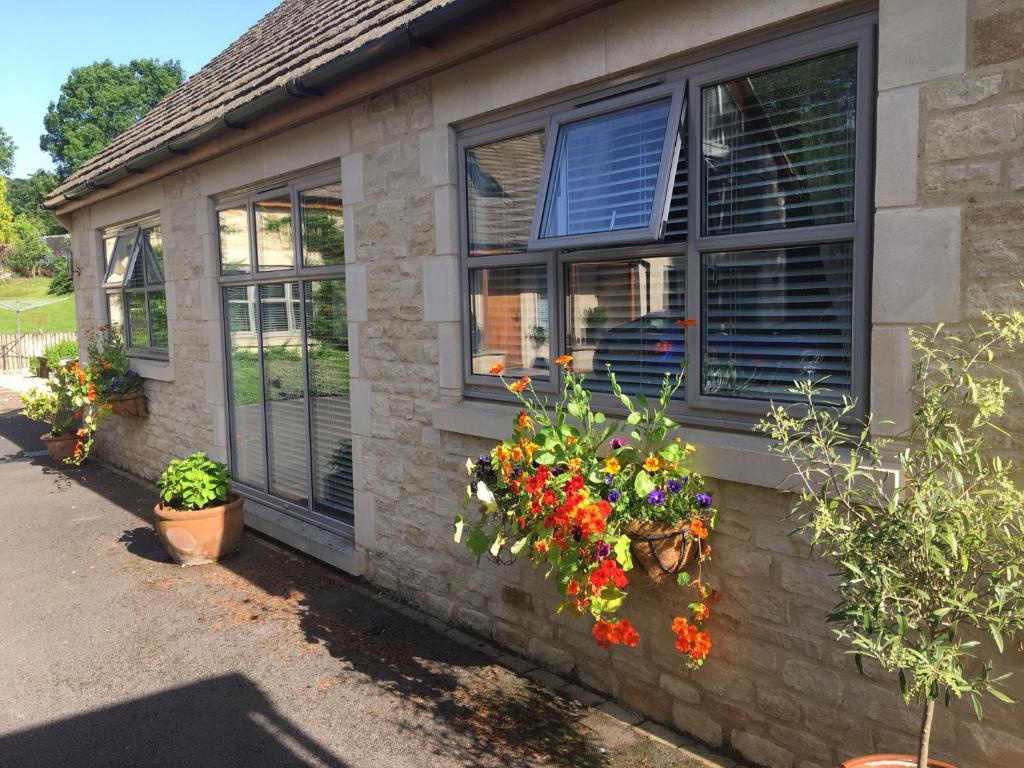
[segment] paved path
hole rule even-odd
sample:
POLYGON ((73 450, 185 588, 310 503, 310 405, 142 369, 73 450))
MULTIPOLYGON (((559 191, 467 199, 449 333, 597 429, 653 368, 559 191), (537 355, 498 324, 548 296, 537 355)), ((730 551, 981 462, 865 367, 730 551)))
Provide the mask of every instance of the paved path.
MULTIPOLYGON (((470 639, 454 630, 445 635, 378 599, 361 583, 247 533, 239 554, 220 565, 182 569, 170 563, 151 528, 153 489, 93 462, 82 469, 58 470, 27 453, 38 450, 40 428, 15 415, 16 396, 0 389, 0 766, 81 768, 325 766, 331 768, 487 766, 615 766, 619 768, 690 768, 733 765, 730 761, 710 762, 642 735, 622 722, 560 695, 505 667, 485 645, 459 645, 470 639)), ((506 656, 503 663, 525 670, 528 665, 506 656)))

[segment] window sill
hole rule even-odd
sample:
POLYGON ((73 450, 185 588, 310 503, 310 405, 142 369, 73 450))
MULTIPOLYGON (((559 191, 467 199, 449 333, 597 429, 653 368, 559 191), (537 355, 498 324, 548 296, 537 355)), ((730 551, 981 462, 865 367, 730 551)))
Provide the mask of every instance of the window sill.
POLYGON ((131 369, 136 371, 142 378, 157 381, 174 382, 174 368, 170 361, 164 361, 138 357, 129 356, 129 361, 131 369))
MULTIPOLYGON (((792 472, 779 456, 768 453, 768 440, 758 436, 690 427, 679 430, 687 441, 699 447, 693 458, 693 469, 708 477, 774 489, 784 486, 792 472)), ((521 408, 511 405, 465 401, 458 404, 439 406, 432 412, 434 428, 442 431, 500 440, 510 436, 512 423, 521 408)))

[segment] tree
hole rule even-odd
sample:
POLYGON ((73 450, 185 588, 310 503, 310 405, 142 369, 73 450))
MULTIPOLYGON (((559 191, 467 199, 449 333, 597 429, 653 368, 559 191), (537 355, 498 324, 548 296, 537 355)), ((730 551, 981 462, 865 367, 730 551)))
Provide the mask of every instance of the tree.
POLYGON ((0 174, 0 244, 10 244, 15 240, 14 221, 14 214, 8 201, 7 186, 7 180, 0 174))
POLYGON ((9 175, 13 172, 14 160, 15 152, 17 148, 11 136, 2 128, 0 128, 0 174, 9 175))
POLYGON ((988 437, 1008 434, 998 424, 1011 393, 995 358, 1024 346, 1024 314, 985 315, 987 325, 954 333, 940 327, 909 333, 915 354, 915 413, 906 445, 894 459, 899 475, 879 471, 889 451, 886 440, 873 436, 870 418, 859 425, 849 422, 855 404, 848 397, 840 407, 820 406, 817 382, 799 382, 793 391, 802 398, 797 407, 774 406, 758 429, 775 440, 770 450, 784 456, 792 465, 799 490, 794 511, 819 552, 834 561, 840 602, 827 617, 838 637, 847 642, 859 668, 866 656, 897 675, 905 701, 916 700, 922 709, 917 768, 927 767, 935 701, 968 696, 980 719, 984 694, 1009 703, 1000 685, 1009 675, 995 675, 978 639, 988 634, 998 652, 1024 628, 1024 491, 1013 482, 1016 468, 999 457, 988 437))
POLYGON ((49 153, 53 159, 60 179, 66 178, 84 162, 98 153, 112 142, 114 138, 136 122, 183 81, 185 75, 178 60, 136 59, 125 65, 115 65, 109 59, 74 69, 62 87, 57 102, 51 102, 44 120, 46 132, 40 139, 40 148, 49 153))
POLYGON ((56 185, 58 180, 55 174, 41 169, 25 179, 9 179, 8 184, 7 199, 15 217, 24 218, 31 222, 39 235, 61 234, 65 231, 51 212, 41 208, 42 201, 56 185))

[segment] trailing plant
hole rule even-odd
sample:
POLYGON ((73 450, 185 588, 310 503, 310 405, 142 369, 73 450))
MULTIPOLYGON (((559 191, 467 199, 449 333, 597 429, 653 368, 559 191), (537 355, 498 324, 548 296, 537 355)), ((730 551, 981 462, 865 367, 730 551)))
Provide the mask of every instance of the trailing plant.
MULTIPOLYGON (((573 373, 570 355, 555 360, 563 368, 565 384, 559 399, 552 403, 537 394, 529 377, 503 382, 525 408, 514 421, 512 436, 475 460, 466 460, 470 479, 466 501, 479 503, 479 517, 468 523, 461 514, 455 520, 455 541, 463 541, 470 553, 508 563, 522 556, 547 569, 562 599, 557 610, 592 616, 594 639, 604 648, 614 644, 637 645, 640 637, 630 620, 616 617, 626 598, 633 562, 628 526, 636 521, 679 524, 681 537, 693 542, 698 552, 696 576, 679 573, 679 584, 694 591, 689 617, 676 616, 670 625, 677 636, 676 645, 692 667, 702 666, 712 643, 703 626, 718 595, 702 578, 700 568, 711 554, 706 539, 717 519, 710 495, 704 491, 701 478, 686 466, 694 447, 669 438, 669 431, 679 426, 665 415, 672 396, 681 384, 681 377, 666 377, 656 403, 650 404, 643 395, 626 396, 610 369, 608 374, 615 394, 627 412, 625 424, 630 440, 618 435, 620 425, 593 409, 583 376, 573 373)), ((501 377, 504 369, 499 363, 490 372, 501 377)))
POLYGON ((119 330, 105 325, 86 332, 88 342, 89 372, 93 377, 102 401, 105 402, 112 398, 124 397, 143 393, 144 387, 142 378, 131 368, 126 346, 119 330))
POLYGON ((164 505, 174 509, 185 510, 197 510, 223 503, 227 500, 231 481, 230 473, 226 465, 208 458, 204 452, 197 452, 186 458, 172 460, 158 480, 160 495, 164 505))
POLYGON ((43 390, 34 388, 22 394, 21 398, 25 408, 22 413, 29 418, 47 423, 50 427, 48 437, 59 437, 74 434, 77 438, 73 456, 65 460, 67 464, 79 465, 87 458, 94 444, 95 432, 106 411, 99 406, 97 389, 90 374, 76 363, 54 369, 43 390))
POLYGON ((825 392, 818 381, 798 383, 793 391, 801 400, 795 407, 774 406, 758 428, 774 440, 773 450, 792 463, 799 493, 793 509, 817 549, 835 563, 840 601, 828 617, 836 635, 848 644, 859 668, 865 656, 898 676, 902 696, 922 706, 918 766, 927 767, 932 722, 936 700, 968 697, 980 719, 983 695, 1010 702, 1000 685, 1008 675, 994 675, 991 661, 983 658, 979 637, 987 634, 1001 654, 1006 641, 1024 628, 1024 493, 1013 483, 1013 467, 994 453, 988 439, 999 431, 1009 389, 994 364, 999 355, 1024 345, 1024 314, 986 315, 986 325, 956 333, 941 326, 909 334, 915 357, 915 409, 907 443, 891 460, 898 473, 883 471, 893 446, 873 435, 870 417, 859 423, 851 422, 855 403, 847 397, 839 407, 820 404, 825 392))

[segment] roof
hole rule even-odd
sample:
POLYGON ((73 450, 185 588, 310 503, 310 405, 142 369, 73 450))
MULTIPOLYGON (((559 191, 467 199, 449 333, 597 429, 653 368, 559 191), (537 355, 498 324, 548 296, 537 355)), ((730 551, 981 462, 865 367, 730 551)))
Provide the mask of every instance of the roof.
POLYGON ((285 0, 111 143, 108 147, 85 163, 49 194, 46 204, 54 206, 63 198, 81 197, 91 189, 102 186, 181 151, 202 134, 211 139, 210 127, 219 125, 220 133, 237 127, 231 119, 247 110, 255 117, 254 105, 263 102, 266 108, 281 106, 286 99, 311 95, 309 84, 328 80, 320 76, 330 65, 366 52, 386 52, 385 41, 402 36, 408 44, 417 42, 411 22, 422 22, 426 31, 428 17, 452 19, 488 5, 480 0, 285 0), (277 93, 284 98, 271 99, 277 93))

